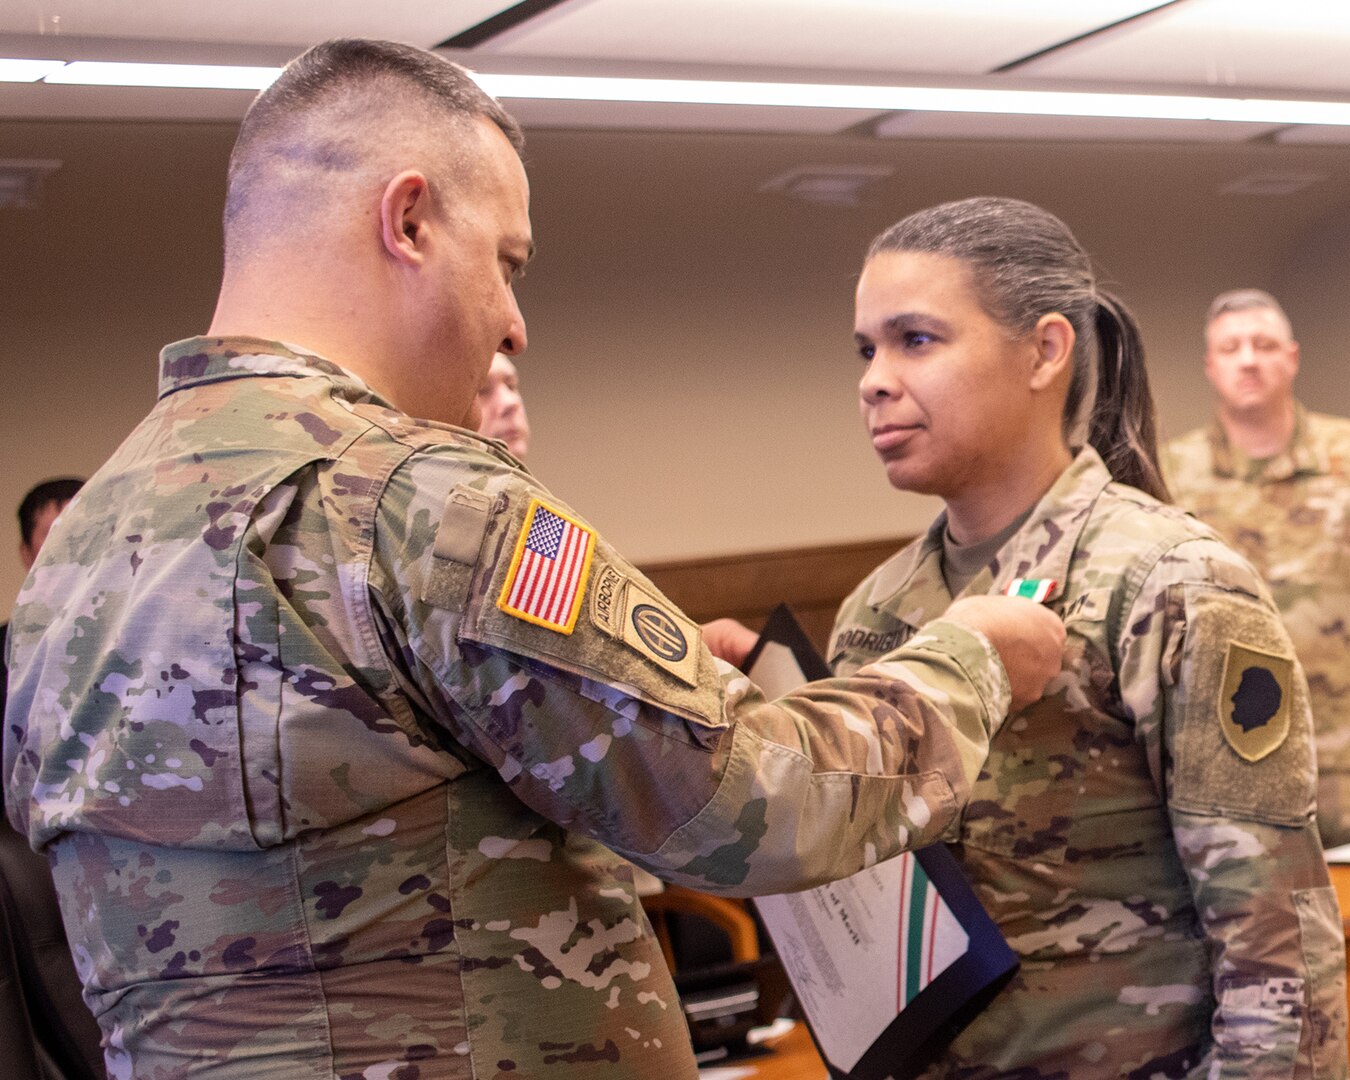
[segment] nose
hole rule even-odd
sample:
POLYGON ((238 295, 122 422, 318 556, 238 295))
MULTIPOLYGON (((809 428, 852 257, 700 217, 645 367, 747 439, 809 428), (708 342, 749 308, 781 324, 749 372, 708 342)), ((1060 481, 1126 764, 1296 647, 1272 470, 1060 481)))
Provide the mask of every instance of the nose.
POLYGON ((884 400, 900 396, 903 390, 890 365, 885 362, 884 354, 878 349, 864 371, 859 384, 860 398, 864 404, 874 405, 884 400))
POLYGON ((512 292, 510 299, 510 320, 507 331, 498 347, 498 351, 509 356, 518 356, 527 349, 527 333, 524 317, 520 310, 518 302, 512 292))

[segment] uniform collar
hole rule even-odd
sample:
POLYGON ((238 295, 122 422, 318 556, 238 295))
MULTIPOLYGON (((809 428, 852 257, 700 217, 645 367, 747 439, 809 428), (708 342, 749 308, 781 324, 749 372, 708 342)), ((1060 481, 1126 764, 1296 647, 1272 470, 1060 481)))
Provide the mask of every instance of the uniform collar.
POLYGON ((160 353, 159 398, 188 387, 238 378, 262 376, 289 377, 323 377, 336 384, 341 396, 351 402, 371 402, 385 408, 393 408, 357 376, 329 360, 304 351, 301 347, 263 339, 242 337, 194 337, 166 346, 160 353))
POLYGON ((1302 474, 1325 474, 1330 470, 1327 455, 1314 438, 1306 409, 1295 401, 1295 426, 1290 441, 1286 447, 1268 459, 1253 472, 1254 460, 1237 447, 1231 444, 1223 427, 1217 418, 1212 422, 1207 435, 1210 448, 1213 473, 1218 476, 1256 482, 1269 482, 1289 479, 1302 474))
MULTIPOLYGON (((1044 602, 1053 603, 1063 595, 1072 556, 1091 509, 1112 478, 1098 453, 1090 447, 1083 447, 1034 509, 1023 526, 1000 550, 991 563, 972 580, 961 596, 1002 592, 1015 578, 1051 579, 1055 584, 1044 602)), ((875 610, 887 610, 915 628, 940 615, 953 602, 941 575, 942 538, 948 516, 944 510, 919 542, 909 546, 880 568, 866 601, 875 610), (892 605, 903 592, 905 608, 897 613, 892 605)))

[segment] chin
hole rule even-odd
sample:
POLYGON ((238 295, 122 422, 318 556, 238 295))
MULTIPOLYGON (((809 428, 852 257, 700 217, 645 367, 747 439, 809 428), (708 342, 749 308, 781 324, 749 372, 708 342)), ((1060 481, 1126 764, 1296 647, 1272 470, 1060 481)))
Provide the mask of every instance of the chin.
POLYGON ((942 494, 937 489, 936 478, 924 469, 911 462, 897 460, 884 462, 885 473, 892 487, 898 490, 928 495, 942 494))

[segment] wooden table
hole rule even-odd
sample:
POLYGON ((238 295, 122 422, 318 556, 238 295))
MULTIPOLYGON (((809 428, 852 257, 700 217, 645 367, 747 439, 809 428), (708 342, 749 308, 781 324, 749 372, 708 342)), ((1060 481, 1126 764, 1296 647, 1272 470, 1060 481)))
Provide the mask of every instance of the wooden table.
POLYGON ((817 1052, 806 1026, 799 1021, 792 1031, 771 1044, 771 1054, 744 1062, 747 1067, 753 1067, 755 1080, 828 1080, 828 1072, 817 1052))

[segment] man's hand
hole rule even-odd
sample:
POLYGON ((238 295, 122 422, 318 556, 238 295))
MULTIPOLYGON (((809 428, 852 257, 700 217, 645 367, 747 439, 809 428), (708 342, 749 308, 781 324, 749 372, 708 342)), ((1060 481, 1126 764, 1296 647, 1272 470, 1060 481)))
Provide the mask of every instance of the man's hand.
POLYGON ((1012 691, 1011 713, 1018 711, 1041 697, 1049 680, 1060 672, 1066 632, 1059 618, 1042 605, 1020 597, 976 596, 956 600, 941 617, 983 633, 998 652, 1008 675, 1012 691))
POLYGON ((703 640, 713 655, 739 668, 757 641, 759 635, 734 619, 724 618, 711 621, 702 625, 703 640))

